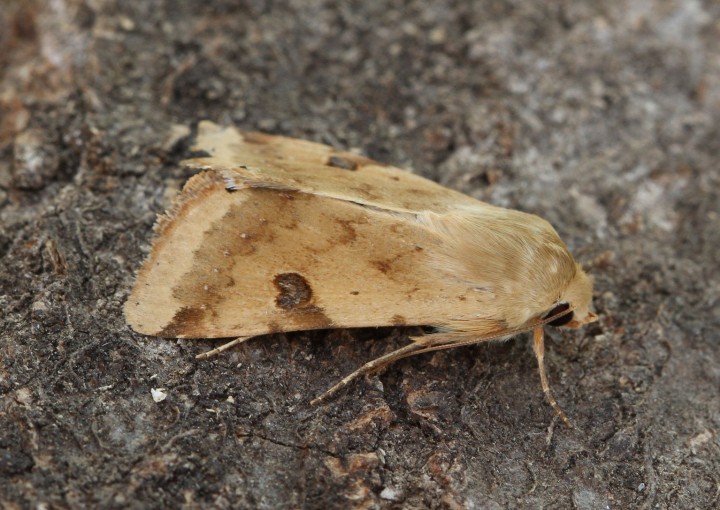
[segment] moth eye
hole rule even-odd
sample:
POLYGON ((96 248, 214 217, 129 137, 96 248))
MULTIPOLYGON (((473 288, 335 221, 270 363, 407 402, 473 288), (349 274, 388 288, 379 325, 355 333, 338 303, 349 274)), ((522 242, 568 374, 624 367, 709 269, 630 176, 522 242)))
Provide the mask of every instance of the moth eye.
MULTIPOLYGON (((548 323, 549 325, 554 326, 561 326, 565 325, 570 322, 573 318, 574 312, 571 311, 565 315, 554 320, 548 323)), ((567 303, 561 303, 556 306, 543 317, 543 319, 550 317, 569 309, 570 305, 567 303)))

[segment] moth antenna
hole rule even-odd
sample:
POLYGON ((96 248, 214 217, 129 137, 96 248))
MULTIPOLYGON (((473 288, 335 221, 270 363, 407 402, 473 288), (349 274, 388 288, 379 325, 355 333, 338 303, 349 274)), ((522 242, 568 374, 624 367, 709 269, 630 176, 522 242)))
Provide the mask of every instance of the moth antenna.
POLYGON ((540 325, 535 328, 533 332, 533 344, 534 350, 538 364, 542 388, 548 402, 553 409, 556 415, 562 419, 568 428, 572 429, 574 428, 570 421, 551 394, 544 365, 544 328, 540 325))
POLYGON ((196 356, 195 359, 207 359, 233 347, 234 346, 244 342, 255 337, 251 336, 245 337, 239 337, 216 348, 196 356))
POLYGON ((414 342, 413 343, 368 362, 358 369, 348 375, 321 395, 311 401, 311 405, 316 405, 336 393, 358 377, 365 374, 373 372, 398 359, 411 355, 412 351, 423 347, 414 342))

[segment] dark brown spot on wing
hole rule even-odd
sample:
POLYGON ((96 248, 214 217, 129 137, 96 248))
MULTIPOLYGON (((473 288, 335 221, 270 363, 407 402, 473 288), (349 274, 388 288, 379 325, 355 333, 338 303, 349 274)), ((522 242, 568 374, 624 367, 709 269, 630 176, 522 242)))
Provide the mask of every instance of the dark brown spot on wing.
POLYGON ((337 155, 333 155, 328 158, 327 165, 333 167, 353 171, 357 170, 358 164, 354 161, 346 157, 341 156, 337 155))
POLYGON ((394 270, 398 269, 402 270, 402 265, 400 262, 404 255, 403 253, 400 253, 391 258, 370 261, 371 265, 376 269, 384 274, 387 274, 394 270))
POLYGON ((276 305, 286 313, 289 320, 288 327, 279 326, 279 330, 287 331, 297 329, 308 330, 329 328, 333 326, 332 320, 325 314, 323 309, 313 304, 313 291, 308 281, 301 275, 297 273, 281 273, 274 278, 273 283, 279 292, 276 298, 276 305))
POLYGON ((276 275, 273 282, 279 292, 276 298, 276 302, 277 306, 285 310, 289 310, 302 307, 310 303, 312 296, 312 290, 306 279, 298 273, 284 273, 276 275))
POLYGON ((372 261, 372 264, 376 269, 384 274, 386 274, 392 269, 392 265, 391 261, 385 260, 379 260, 375 261, 372 261))
POLYGON ((407 324, 406 318, 404 316, 396 314, 390 320, 391 324, 395 325, 396 326, 402 326, 407 324))
POLYGON ((336 222, 341 227, 342 231, 342 235, 338 237, 337 242, 340 244, 347 244, 351 243, 357 239, 357 233, 354 226, 353 226, 355 222, 348 220, 337 219, 336 222))

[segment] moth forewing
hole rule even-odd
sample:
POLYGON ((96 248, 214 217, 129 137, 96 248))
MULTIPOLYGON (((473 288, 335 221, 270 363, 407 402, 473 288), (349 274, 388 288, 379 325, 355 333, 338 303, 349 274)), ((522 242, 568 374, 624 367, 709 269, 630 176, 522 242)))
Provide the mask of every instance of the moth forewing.
POLYGON ((125 310, 128 320, 136 331, 161 337, 220 338, 326 328, 434 324, 442 317, 475 318, 484 297, 462 282, 446 278, 435 270, 429 255, 439 242, 425 227, 403 215, 314 194, 250 188, 227 192, 222 175, 210 172, 192 179, 168 219, 162 221, 161 233, 141 271, 125 310), (182 271, 175 273, 179 260, 182 271))
POLYGON ((414 340, 409 346, 370 362, 338 385, 407 355, 477 342, 536 328, 535 343, 544 391, 557 413, 559 408, 550 395, 542 362, 542 318, 564 303, 573 315, 567 326, 579 326, 594 319, 590 306, 592 284, 548 222, 534 215, 492 206, 407 172, 316 143, 241 131, 201 122, 196 149, 207 151, 211 156, 187 161, 187 166, 207 170, 190 179, 172 207, 156 224, 157 236, 124 309, 128 323, 139 333, 164 337, 203 338, 240 337, 236 343, 258 335, 311 329, 403 325, 436 326, 438 333, 414 340))
POLYGON ((220 171, 227 181, 228 189, 238 189, 249 187, 292 190, 372 206, 382 210, 417 213, 428 211, 440 212, 453 210, 464 205, 470 207, 492 207, 468 196, 406 171, 380 163, 354 153, 338 150, 323 144, 283 137, 249 132, 242 132, 232 127, 224 128, 207 121, 199 123, 196 150, 208 152, 210 157, 193 159, 183 162, 187 167, 220 171))

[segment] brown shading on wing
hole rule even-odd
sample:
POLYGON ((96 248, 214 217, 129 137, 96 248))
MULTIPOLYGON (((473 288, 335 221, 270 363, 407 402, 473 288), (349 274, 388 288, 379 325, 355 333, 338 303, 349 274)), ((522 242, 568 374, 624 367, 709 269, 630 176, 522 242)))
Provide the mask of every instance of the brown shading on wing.
POLYGON ((217 337, 248 336, 275 332, 336 327, 436 324, 451 318, 476 318, 482 307, 481 294, 460 282, 451 281, 432 269, 427 253, 438 241, 429 230, 413 221, 413 216, 387 212, 350 202, 307 193, 256 188, 228 191, 219 173, 205 172, 191 178, 169 215, 160 221, 151 254, 142 267, 124 312, 129 323, 139 333, 164 337, 217 337))
POLYGON ((209 152, 210 157, 189 160, 183 163, 193 168, 210 168, 221 171, 233 188, 258 187, 300 191, 374 206, 382 209, 406 212, 419 212, 424 211, 443 212, 461 207, 482 207, 487 205, 477 200, 401 169, 380 163, 354 153, 337 150, 327 145, 279 136, 239 131, 233 127, 221 127, 206 120, 199 124, 196 149, 209 152))

